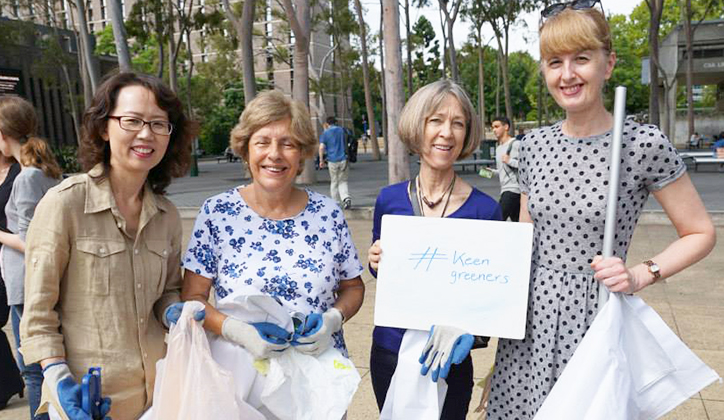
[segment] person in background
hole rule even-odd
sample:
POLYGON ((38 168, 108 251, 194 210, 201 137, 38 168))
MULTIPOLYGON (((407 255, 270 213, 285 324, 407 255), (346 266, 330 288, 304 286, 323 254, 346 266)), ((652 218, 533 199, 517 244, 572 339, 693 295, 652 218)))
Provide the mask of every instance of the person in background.
MULTIPOLYGON (((380 243, 382 216, 386 214, 411 215, 486 220, 501 220, 501 210, 495 200, 470 185, 455 174, 453 163, 470 155, 478 148, 482 129, 468 96, 460 86, 448 80, 441 80, 422 87, 410 98, 401 113, 398 128, 401 140, 420 157, 420 173, 415 179, 388 186, 381 190, 375 204, 373 224, 373 243, 368 252, 370 271, 375 277, 383 255, 380 243), (413 210, 417 204, 419 212, 413 210)), ((452 352, 462 356, 458 361, 447 353, 440 364, 440 376, 447 379, 448 388, 441 415, 444 420, 465 420, 473 389, 473 366, 469 352, 473 344, 473 336, 455 327, 434 325, 429 342, 439 343, 424 355, 425 373, 430 366, 429 356, 441 350, 447 343, 455 348, 452 352), (457 339, 460 344, 453 346, 457 339)), ((378 407, 382 411, 390 384, 398 363, 398 353, 406 329, 376 326, 373 332, 370 366, 373 387, 378 407)), ((437 380, 436 372, 433 368, 430 376, 437 380)), ((483 343, 487 343, 487 338, 482 338, 483 343)))
POLYGON ((184 107, 174 92, 156 77, 129 72, 109 76, 98 88, 89 107, 84 111, 79 159, 86 173, 70 177, 48 192, 38 205, 27 239, 26 312, 21 323, 22 351, 27 361, 42 363, 45 380, 41 409, 50 411, 51 419, 89 420, 90 414, 82 410, 80 381, 90 367, 101 367, 103 401, 100 411, 116 419, 138 419, 152 404, 157 361, 166 355, 165 329, 171 321, 168 316, 180 302, 181 277, 180 264, 182 229, 178 210, 163 194, 173 178, 183 176, 190 166, 191 142, 198 131, 198 125, 184 116, 184 107))
POLYGON ((523 128, 519 128, 518 130, 518 134, 515 137, 516 140, 521 140, 523 139, 525 135, 525 131, 523 128))
MULTIPOLYGON (((4 333, 0 333, 0 410, 6 407, 8 402, 16 393, 22 397, 24 393, 24 386, 16 360, 13 356, 11 347, 4 333)), ((13 183, 15 178, 20 172, 20 166, 11 156, 10 158, 0 153, 0 231, 7 232, 7 225, 5 213, 5 207, 9 199, 13 183)), ((7 296, 5 284, 0 271, 0 328, 4 327, 9 319, 10 312, 10 308, 7 303, 7 296)))
POLYGON ((505 221, 509 219, 515 222, 519 221, 520 201, 520 188, 518 180, 518 160, 520 141, 516 138, 509 136, 510 122, 507 117, 494 117, 492 124, 492 130, 498 142, 496 149, 496 169, 486 168, 499 176, 501 188, 501 193, 499 201, 502 211, 502 220, 505 221))
POLYGON ((344 128, 338 126, 335 117, 330 116, 323 125, 324 131, 320 138, 319 149, 319 164, 320 168, 324 168, 324 154, 326 152, 330 176, 330 192, 331 198, 339 203, 343 209, 350 209, 352 201, 348 189, 348 181, 349 167, 347 149, 347 134, 344 128))
POLYGON ((521 191, 520 222, 533 223, 533 250, 525 338, 521 340, 499 339, 488 409, 488 420, 533 419, 563 372, 598 312, 599 283, 612 292, 633 294, 675 274, 705 257, 715 245, 715 232, 712 222, 673 145, 655 126, 626 121, 623 126, 620 187, 616 215, 618 222, 612 258, 602 256, 614 116, 604 107, 604 86, 612 75, 616 60, 610 28, 603 14, 593 7, 598 1, 577 1, 552 5, 543 10, 540 31, 541 70, 549 92, 565 113, 564 121, 529 132, 520 144, 519 175, 521 191), (639 262, 625 260, 638 219, 651 193, 669 218, 679 238, 669 243, 656 246, 662 251, 639 262))
MULTIPOLYGON (((37 136, 38 122, 37 116, 32 104, 20 97, 11 95, 0 97, 0 151, 7 157, 11 157, 21 164, 21 170, 15 179, 5 210, 8 232, 0 231, 0 241, 3 245, 2 254, 2 270, 7 290, 8 304, 11 308, 13 330, 18 348, 22 345, 19 327, 25 307, 24 281, 25 269, 26 234, 38 203, 48 190, 59 182, 62 172, 47 143, 37 136)), ((26 363, 27 359, 18 354, 18 363, 27 387, 31 419, 45 419, 44 415, 34 416, 40 401, 43 378, 40 366, 35 362, 26 363)))

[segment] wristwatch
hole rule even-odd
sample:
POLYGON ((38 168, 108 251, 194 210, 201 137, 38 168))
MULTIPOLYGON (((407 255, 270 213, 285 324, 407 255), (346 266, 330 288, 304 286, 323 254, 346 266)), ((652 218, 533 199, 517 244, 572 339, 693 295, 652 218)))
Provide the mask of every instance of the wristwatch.
POLYGON ((655 282, 661 278, 660 269, 660 267, 656 263, 651 260, 647 260, 642 263, 648 267, 648 271, 652 274, 654 278, 654 282, 655 282))

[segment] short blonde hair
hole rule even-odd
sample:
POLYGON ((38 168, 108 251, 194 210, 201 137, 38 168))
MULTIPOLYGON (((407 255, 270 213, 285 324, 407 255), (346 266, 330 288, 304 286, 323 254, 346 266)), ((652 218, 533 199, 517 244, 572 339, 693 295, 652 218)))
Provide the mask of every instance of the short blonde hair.
POLYGON ((424 140, 424 133, 426 121, 440 106, 443 101, 450 95, 457 99, 462 109, 466 119, 466 134, 461 152, 458 160, 468 157, 478 148, 481 135, 481 123, 467 94, 461 86, 449 80, 440 80, 429 84, 417 90, 408 101, 402 111, 398 124, 398 133, 402 142, 412 151, 419 154, 421 145, 424 140))
POLYGON ((292 138, 300 148, 302 157, 306 159, 311 157, 316 149, 317 142, 311 122, 310 114, 305 106, 300 102, 286 97, 282 92, 272 90, 260 93, 247 105, 242 113, 236 126, 232 129, 230 137, 230 146, 235 153, 248 162, 249 140, 255 132, 267 125, 281 120, 290 119, 290 130, 292 138))
POLYGON ((610 28, 603 14, 598 10, 593 8, 577 10, 567 8, 561 12, 547 19, 541 24, 539 32, 540 36, 540 55, 542 60, 555 55, 587 50, 595 50, 602 49, 608 52, 612 52, 612 40, 610 28))

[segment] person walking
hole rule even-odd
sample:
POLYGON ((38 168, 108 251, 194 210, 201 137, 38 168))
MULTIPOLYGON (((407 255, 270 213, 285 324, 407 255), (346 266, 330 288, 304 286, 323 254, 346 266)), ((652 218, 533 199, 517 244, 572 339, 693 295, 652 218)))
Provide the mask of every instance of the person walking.
POLYGON ((348 189, 348 174, 349 170, 346 146, 346 134, 345 129, 337 125, 336 117, 330 116, 323 125, 325 131, 320 138, 319 153, 319 167, 324 169, 324 155, 326 151, 330 177, 330 192, 331 198, 339 203, 343 209, 349 209, 351 206, 351 199, 348 189))
POLYGON ((510 122, 507 117, 501 116, 493 119, 492 125, 492 129, 498 142, 496 149, 496 169, 487 168, 499 176, 501 188, 501 193, 499 201, 502 211, 502 220, 505 221, 509 218, 516 223, 519 219, 520 203, 520 188, 518 178, 518 159, 520 142, 517 138, 509 136, 510 122))

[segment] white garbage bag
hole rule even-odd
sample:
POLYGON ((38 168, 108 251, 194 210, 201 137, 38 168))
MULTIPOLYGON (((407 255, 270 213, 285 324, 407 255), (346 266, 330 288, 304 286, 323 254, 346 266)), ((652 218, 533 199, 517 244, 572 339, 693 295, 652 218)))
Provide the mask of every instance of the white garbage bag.
POLYGON ((533 420, 606 420, 615 419, 646 420, 659 418, 719 378, 717 374, 700 360, 669 328, 656 312, 638 297, 613 293, 604 307, 599 313, 557 382, 533 420))
POLYGON ((341 420, 349 406, 356 391, 361 378, 353 363, 334 348, 330 348, 317 356, 306 355, 292 349, 287 350, 279 357, 270 359, 269 373, 266 377, 261 397, 262 402, 275 416, 282 420, 341 420))
POLYGON ((234 382, 232 376, 212 359, 206 335, 201 324, 193 319, 193 314, 205 306, 200 302, 190 301, 185 304, 181 315, 177 323, 171 326, 167 341, 168 347, 166 358, 158 361, 156 379, 154 390, 154 404, 152 410, 143 417, 152 420, 174 420, 225 419, 243 419, 242 414, 234 395, 234 382))
POLYGON ((405 331, 398 355, 398 362, 385 398, 385 403, 380 415, 380 420, 405 420, 409 419, 422 420, 438 420, 441 414, 448 387, 446 380, 441 378, 435 383, 430 379, 431 371, 425 377, 420 374, 421 366, 419 358, 428 339, 429 331, 415 330, 409 330, 405 331))

